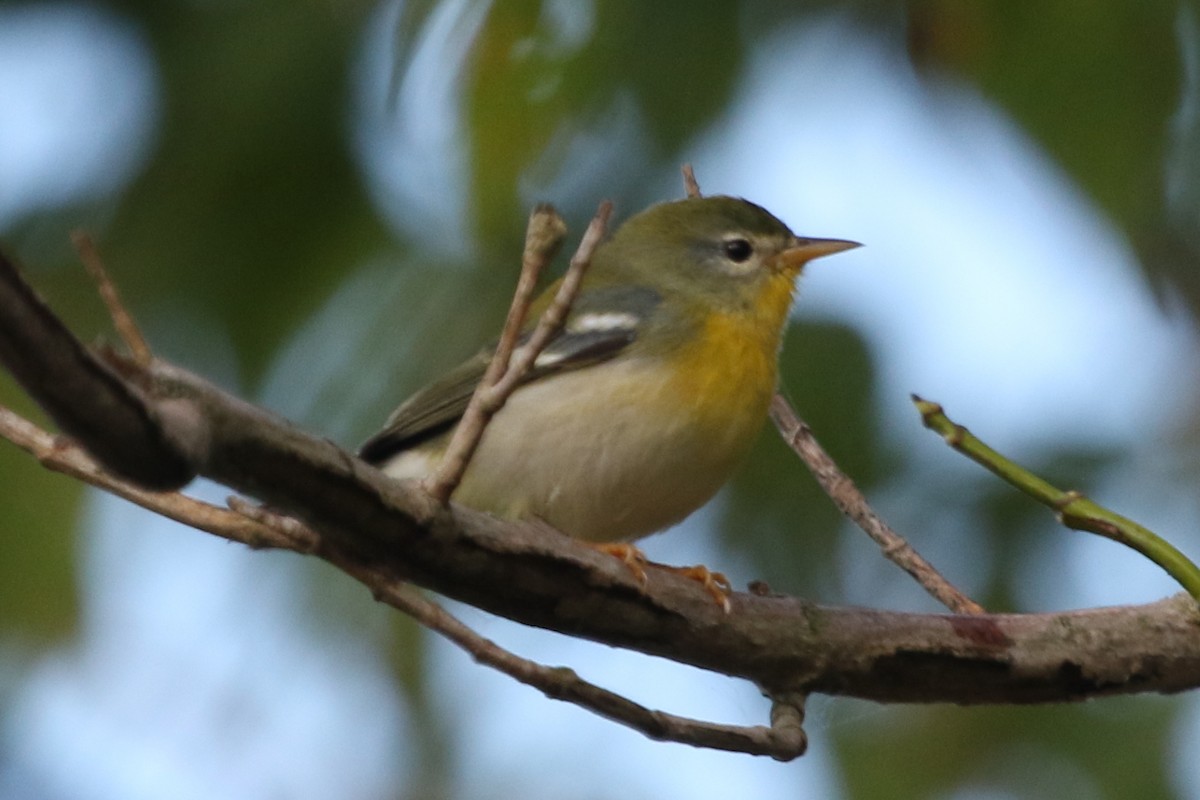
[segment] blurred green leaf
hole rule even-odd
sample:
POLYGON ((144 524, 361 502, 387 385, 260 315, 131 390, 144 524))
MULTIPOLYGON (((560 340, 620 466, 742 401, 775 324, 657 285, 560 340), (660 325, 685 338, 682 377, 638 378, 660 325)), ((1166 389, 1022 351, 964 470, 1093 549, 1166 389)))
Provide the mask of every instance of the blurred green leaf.
POLYGON ((901 706, 879 711, 833 731, 848 764, 855 765, 844 773, 850 796, 864 800, 913 800, 954 794, 969 787, 1021 798, 1097 797, 1134 800, 1177 796, 1165 779, 1161 763, 1168 748, 1167 732, 1178 705, 1161 698, 1115 698, 1087 706, 985 707, 901 706), (1097 742, 1123 742, 1121 747, 1097 747, 1097 742))
POLYGON ((130 4, 144 24, 159 59, 164 105, 159 144, 150 165, 123 197, 119 212, 101 238, 112 271, 119 274, 124 292, 134 306, 156 299, 176 302, 181 298, 217 317, 229 332, 252 376, 262 369, 284 332, 304 318, 350 269, 388 240, 367 199, 345 143, 349 51, 361 27, 368 4, 296 4, 277 1, 211 8, 192 4, 130 4))
MULTIPOLYGON (((644 3, 626 0, 572 6, 525 0, 494 4, 475 51, 467 88, 474 183, 472 189, 481 240, 487 244, 512 238, 511 210, 519 204, 516 192, 521 175, 566 135, 602 120, 622 97, 631 101, 651 140, 645 144, 656 155, 670 155, 705 123, 714 119, 727 104, 746 50, 738 32, 738 7, 728 3, 644 3)), ((621 179, 610 174, 610 186, 621 179)))

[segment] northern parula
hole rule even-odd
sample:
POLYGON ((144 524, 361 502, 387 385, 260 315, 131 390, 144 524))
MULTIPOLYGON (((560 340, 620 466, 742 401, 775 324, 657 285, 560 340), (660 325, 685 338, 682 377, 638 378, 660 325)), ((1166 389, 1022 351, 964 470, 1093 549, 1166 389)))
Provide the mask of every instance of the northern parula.
MULTIPOLYGON (((797 277, 808 260, 856 247, 856 242, 798 237, 765 209, 739 198, 715 196, 661 203, 629 219, 596 252, 562 332, 541 353, 523 383, 491 421, 455 495, 457 502, 507 518, 537 518, 572 536, 595 543, 630 541, 677 523, 712 498, 753 443, 764 422, 777 379, 777 356, 797 277)), ((490 358, 490 347, 414 394, 389 417, 383 430, 361 446, 360 455, 395 478, 424 478, 434 469, 490 358)), ((532 307, 530 330, 557 287, 552 285, 532 307)))

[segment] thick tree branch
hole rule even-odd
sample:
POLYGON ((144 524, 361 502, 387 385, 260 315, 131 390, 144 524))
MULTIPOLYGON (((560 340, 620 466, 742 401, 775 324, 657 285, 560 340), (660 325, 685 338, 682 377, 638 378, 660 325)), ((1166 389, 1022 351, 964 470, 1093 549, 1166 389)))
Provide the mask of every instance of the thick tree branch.
POLYGON ((209 478, 259 498, 308 522, 322 537, 310 549, 328 560, 358 563, 373 570, 380 589, 392 581, 409 580, 510 619, 750 679, 773 692, 816 691, 887 701, 976 703, 1055 702, 1105 694, 1180 690, 1200 685, 1200 613, 1186 595, 1143 606, 1048 614, 963 617, 821 607, 791 597, 733 594, 731 615, 723 614, 695 582, 652 567, 648 584, 642 588, 620 563, 541 526, 509 523, 454 505, 444 510, 410 483, 392 481, 333 445, 233 397, 177 367, 155 361, 142 375, 154 396, 192 403, 195 415, 210 421, 210 447, 199 471, 209 478))

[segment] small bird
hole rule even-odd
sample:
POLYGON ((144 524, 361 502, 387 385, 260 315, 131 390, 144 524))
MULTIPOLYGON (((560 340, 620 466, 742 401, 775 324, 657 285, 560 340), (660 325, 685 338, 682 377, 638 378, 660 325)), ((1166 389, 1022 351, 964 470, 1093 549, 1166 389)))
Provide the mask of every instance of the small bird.
MULTIPOLYGON (((808 260, 859 246, 850 240, 801 238, 765 209, 743 199, 714 195, 658 204, 629 219, 596 252, 563 329, 539 355, 532 369, 489 424, 455 494, 455 501, 504 518, 540 520, 571 536, 592 543, 626 543, 678 523, 712 497, 751 447, 765 420, 777 379, 777 359, 797 277, 808 260)), ((397 479, 425 479, 434 469, 490 360, 491 346, 411 396, 359 450, 360 456, 397 479)), ((552 285, 533 306, 526 336, 557 287, 552 285)))

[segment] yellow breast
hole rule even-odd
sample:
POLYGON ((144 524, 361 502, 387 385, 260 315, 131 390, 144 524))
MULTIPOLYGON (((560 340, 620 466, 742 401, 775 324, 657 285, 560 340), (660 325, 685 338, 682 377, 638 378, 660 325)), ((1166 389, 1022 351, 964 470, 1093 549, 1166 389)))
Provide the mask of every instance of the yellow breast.
POLYGON ((709 313, 699 335, 681 351, 675 372, 675 391, 680 398, 691 398, 692 411, 714 429, 724 426, 731 436, 752 438, 764 419, 777 381, 778 352, 787 315, 791 305, 794 283, 790 276, 779 274, 767 281, 757 302, 751 309, 709 313))

